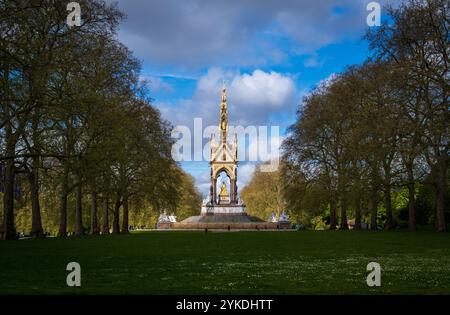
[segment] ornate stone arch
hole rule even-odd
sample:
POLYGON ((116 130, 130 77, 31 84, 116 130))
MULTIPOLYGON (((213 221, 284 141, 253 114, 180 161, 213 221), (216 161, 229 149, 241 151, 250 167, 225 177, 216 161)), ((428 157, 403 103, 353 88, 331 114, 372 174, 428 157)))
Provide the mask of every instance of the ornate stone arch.
POLYGON ((236 186, 237 181, 236 174, 237 163, 219 163, 211 163, 211 201, 213 204, 217 204, 217 189, 216 187, 217 183, 217 179, 221 172, 225 172, 230 180, 230 204, 237 204, 237 184, 236 186))
POLYGON ((221 172, 225 172, 230 179, 230 180, 234 180, 236 172, 234 171, 235 167, 232 165, 213 165, 212 170, 212 177, 217 180, 218 177, 221 172))

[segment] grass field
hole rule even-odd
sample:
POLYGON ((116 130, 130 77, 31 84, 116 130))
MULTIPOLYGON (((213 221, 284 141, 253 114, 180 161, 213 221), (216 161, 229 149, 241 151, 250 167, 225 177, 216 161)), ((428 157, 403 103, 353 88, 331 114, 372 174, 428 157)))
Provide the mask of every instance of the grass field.
POLYGON ((59 238, 0 242, 0 294, 161 294, 420 294, 450 294, 450 233, 439 234, 432 232, 409 233, 405 231, 385 232, 302 231, 298 232, 190 232, 148 232, 128 235, 59 238), (66 286, 66 265, 72 260, 81 264, 82 288, 71 288, 66 286), (382 287, 370 288, 366 285, 366 265, 372 261, 380 263, 382 268, 382 287))

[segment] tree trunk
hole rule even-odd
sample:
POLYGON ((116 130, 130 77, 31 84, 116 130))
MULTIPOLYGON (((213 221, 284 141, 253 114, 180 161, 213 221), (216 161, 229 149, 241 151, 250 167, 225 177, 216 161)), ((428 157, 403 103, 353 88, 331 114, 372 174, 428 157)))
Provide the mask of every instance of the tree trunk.
POLYGON ((348 230, 347 212, 346 196, 342 196, 341 199, 341 205, 340 203, 341 209, 341 222, 340 229, 343 230, 348 230))
POLYGON ((337 222, 337 207, 335 198, 333 194, 332 193, 330 200, 330 230, 336 230, 337 222))
POLYGON ((116 193, 114 208, 113 228, 112 234, 119 234, 120 232, 119 218, 120 216, 120 200, 121 198, 119 193, 116 193))
POLYGON ((125 197, 123 201, 123 213, 122 230, 121 234, 128 234, 129 232, 128 226, 129 228, 128 219, 128 198, 125 197))
POLYGON ((82 219, 82 186, 80 182, 75 188, 76 200, 75 222, 75 235, 79 236, 80 235, 84 235, 84 229, 82 219))
POLYGON ((31 236, 35 238, 43 237, 44 235, 42 225, 40 206, 39 197, 39 173, 40 163, 39 150, 35 150, 37 146, 39 149, 39 139, 38 132, 40 116, 40 106, 36 106, 34 109, 34 113, 32 113, 32 140, 33 146, 30 150, 30 152, 36 154, 32 159, 31 169, 28 173, 28 177, 30 186, 30 190, 32 207, 32 223, 31 236))
POLYGON ((102 234, 108 234, 110 233, 109 228, 109 211, 108 196, 106 193, 103 197, 103 212, 102 221, 103 219, 102 226, 102 234))
POLYGON ((90 233, 91 235, 95 235, 99 234, 99 230, 97 216, 97 194, 96 192, 92 192, 91 195, 91 205, 90 224, 90 233))
POLYGON ((358 192, 358 194, 355 207, 355 221, 354 230, 360 230, 361 228, 361 198, 359 194, 358 192))
POLYGON ((28 174, 30 189, 32 209, 32 221, 31 236, 35 238, 39 238, 44 236, 42 224, 40 207, 39 196, 39 173, 38 169, 39 163, 39 158, 34 156, 32 168, 28 174))
POLYGON ((408 218, 408 230, 411 231, 417 231, 416 217, 415 200, 415 184, 412 180, 411 182, 409 182, 407 186, 408 188, 408 211, 409 209, 408 218))
POLYGON ((371 214, 371 220, 370 229, 373 230, 377 230, 377 201, 376 192, 374 192, 372 191, 370 196, 369 205, 369 210, 371 214))
POLYGON ((411 231, 417 231, 416 215, 415 200, 415 184, 413 170, 413 164, 404 162, 407 172, 408 178, 408 182, 407 186, 408 190, 408 230, 411 231))
MULTIPOLYGON (((8 240, 17 239, 17 234, 15 229, 14 214, 14 193, 15 171, 14 160, 16 144, 17 139, 12 130, 12 125, 10 119, 10 104, 5 104, 4 116, 8 119, 4 127, 4 136, 3 140, 5 144, 5 154, 8 158, 5 163, 5 167, 3 187, 4 188, 3 195, 3 239, 8 240)), ((9 76, 8 66, 4 71, 5 75, 4 78, 8 78, 9 76)))
POLYGON ((385 230, 390 230, 394 228, 393 212, 392 208, 391 195, 391 191, 389 186, 386 186, 385 193, 385 202, 386 214, 387 218, 385 226, 385 230))
POLYGON ((67 207, 68 189, 69 191, 68 184, 68 167, 64 161, 64 170, 61 188, 60 205, 60 223, 59 227, 58 236, 63 237, 67 236, 67 207))
POLYGON ((447 191, 447 162, 448 156, 440 156, 438 160, 438 167, 436 187, 436 228, 437 232, 443 232, 447 231, 445 219, 445 199, 447 191))
POLYGON ((384 228, 386 230, 390 230, 394 228, 394 222, 392 206, 391 197, 391 172, 392 174, 391 167, 391 159, 389 158, 388 160, 384 160, 383 163, 383 167, 385 175, 383 188, 384 188, 385 205, 386 215, 386 222, 384 228))
MULTIPOLYGON (((3 221, 3 239, 8 240, 12 240, 17 239, 17 234, 15 229, 14 216, 14 183, 15 175, 14 160, 11 158, 6 161, 4 177, 4 184, 3 207, 3 212, 4 216, 3 221)), ((12 156, 14 154, 9 153, 8 156, 12 156)))

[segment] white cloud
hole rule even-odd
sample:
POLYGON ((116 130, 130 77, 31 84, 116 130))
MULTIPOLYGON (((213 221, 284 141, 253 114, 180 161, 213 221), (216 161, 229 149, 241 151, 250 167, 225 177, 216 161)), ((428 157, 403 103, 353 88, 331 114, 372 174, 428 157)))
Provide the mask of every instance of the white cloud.
POLYGON ((293 80, 290 76, 274 72, 265 72, 258 69, 250 73, 241 73, 237 71, 228 71, 218 68, 210 68, 206 74, 199 78, 193 98, 180 100, 175 104, 169 104, 155 103, 161 110, 165 118, 169 120, 175 125, 184 125, 191 126, 194 116, 203 118, 204 125, 218 125, 220 105, 222 80, 226 80, 228 84, 227 93, 229 120, 230 125, 266 125, 271 114, 283 111, 295 114, 298 94, 293 80))
POLYGON ((203 198, 207 198, 209 196, 210 190, 211 181, 210 180, 210 171, 207 169, 194 179, 196 179, 196 185, 198 189, 203 196, 203 198))
MULTIPOLYGON (((191 128, 191 135, 194 135, 193 124, 194 118, 199 117, 203 119, 203 128, 211 125, 218 126, 220 109, 222 78, 230 82, 227 91, 229 118, 229 124, 233 126, 241 125, 245 128, 251 125, 256 127, 268 125, 269 118, 272 113, 285 112, 291 112, 294 116, 298 94, 293 80, 290 76, 274 72, 265 72, 261 70, 256 70, 251 73, 240 73, 236 71, 228 71, 218 68, 212 68, 203 76, 199 78, 193 98, 180 100, 176 104, 160 103, 155 104, 161 111, 163 116, 175 125, 183 125, 191 128)), ((279 134, 272 135, 270 131, 271 126, 267 126, 267 142, 259 135, 258 139, 248 144, 248 152, 247 157, 256 156, 259 162, 276 159, 280 153, 280 145, 282 140, 279 134)), ((209 171, 206 161, 204 165, 205 172, 194 174, 198 188, 206 197, 209 193, 209 171)), ((255 163, 247 163, 243 162, 238 170, 239 188, 247 184, 251 177, 255 163)), ((244 143, 245 139, 238 138, 239 143, 244 143)), ((196 149, 201 151, 204 146, 196 149)), ((205 138, 204 143, 208 142, 205 138)))
POLYGON ((295 91, 295 86, 293 81, 291 78, 279 73, 273 72, 268 73, 260 70, 256 70, 251 74, 246 74, 235 76, 229 89, 230 95, 230 100, 234 100, 237 104, 247 107, 255 107, 260 108, 263 106, 267 109, 278 109, 286 105, 291 101, 295 91))
POLYGON ((171 93, 175 91, 174 87, 170 84, 166 82, 162 79, 160 77, 147 75, 142 75, 140 80, 148 82, 150 86, 150 93, 159 92, 171 93))
MULTIPOLYGON (((186 1, 172 0, 120 0, 118 5, 129 17, 121 26, 119 34, 120 39, 148 64, 167 65, 185 69, 200 69, 211 66, 245 66, 260 67, 268 62, 275 64, 285 61, 285 54, 277 50, 276 39, 288 39, 290 54, 312 54, 327 45, 338 42, 345 38, 358 38, 366 27, 366 5, 370 0, 357 1, 353 0, 320 0, 316 1, 280 0, 249 1, 193 0, 186 1)), ((397 2, 401 0, 382 0, 381 3, 397 2)))
POLYGON ((255 164, 244 164, 238 168, 238 189, 240 190, 247 185, 250 181, 253 175, 253 173, 255 169, 255 164))

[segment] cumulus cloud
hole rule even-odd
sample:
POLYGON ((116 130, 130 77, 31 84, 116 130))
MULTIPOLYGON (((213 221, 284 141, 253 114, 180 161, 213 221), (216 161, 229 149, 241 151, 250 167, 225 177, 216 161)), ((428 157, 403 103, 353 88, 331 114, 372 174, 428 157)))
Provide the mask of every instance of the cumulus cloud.
POLYGON ((252 125, 266 125, 272 113, 280 111, 290 111, 294 113, 298 95, 293 79, 287 75, 274 72, 265 72, 261 70, 256 70, 251 73, 242 73, 235 71, 228 71, 218 68, 210 68, 206 74, 199 79, 192 99, 186 99, 178 100, 176 104, 156 103, 165 117, 175 125, 184 125, 191 126, 194 117, 202 117, 204 125, 216 125, 219 121, 222 79, 228 81, 227 94, 229 118, 230 124, 243 126, 252 125))
POLYGON ((210 190, 211 181, 210 180, 210 172, 207 167, 205 167, 205 171, 195 178, 196 180, 196 185, 198 189, 203 196, 203 198, 207 198, 209 196, 210 190))
MULTIPOLYGON (((280 153, 280 145, 282 141, 280 130, 274 131, 276 122, 269 126, 268 123, 271 113, 290 112, 294 115, 299 96, 293 80, 290 76, 274 72, 267 72, 260 70, 256 70, 251 73, 241 73, 237 71, 227 71, 220 68, 210 68, 206 74, 198 79, 193 98, 177 100, 173 103, 154 103, 162 112, 163 117, 171 121, 174 126, 187 126, 192 136, 191 147, 192 159, 196 154, 209 153, 208 146, 205 151, 203 145, 207 145, 208 139, 203 139, 200 147, 195 147, 193 138, 195 133, 193 122, 195 117, 202 118, 201 134, 204 128, 211 126, 217 127, 219 120, 222 80, 228 81, 227 96, 230 131, 230 136, 233 131, 231 127, 240 126, 244 128, 252 127, 256 129, 257 138, 246 138, 246 135, 240 134, 238 139, 239 147, 239 157, 243 159, 239 171, 239 187, 241 188, 247 184, 257 163, 277 159, 280 153)), ((198 189, 206 196, 209 192, 209 171, 206 161, 204 167, 205 171, 195 176, 198 189)), ((188 171, 190 164, 199 162, 189 162, 184 166, 188 171)), ((210 157, 203 155, 205 161, 210 157)))
MULTIPOLYGON (((144 69, 151 70, 152 75, 142 78, 150 81, 150 91, 173 95, 172 99, 163 98, 164 102, 154 102, 164 117, 176 125, 183 125, 193 128, 193 117, 202 117, 204 126, 218 125, 222 79, 226 79, 228 88, 229 120, 230 125, 253 126, 285 124, 289 117, 295 117, 296 107, 305 91, 298 91, 294 82, 295 78, 282 70, 297 64, 292 59, 300 56, 304 66, 308 68, 320 67, 327 59, 320 54, 320 48, 346 39, 359 37, 366 27, 366 4, 372 0, 320 0, 310 1, 288 0, 246 0, 234 1, 212 0, 105 0, 109 2, 118 2, 118 6, 127 16, 127 20, 120 25, 119 39, 132 50, 138 58, 144 60, 144 69), (181 98, 170 80, 163 80, 165 76, 177 78, 194 77, 196 84, 194 92, 181 98), (241 68, 249 71, 228 70, 241 68), (266 71, 272 68, 278 71, 266 71)), ((255 164, 241 163, 238 186, 242 187, 250 180, 255 164)), ((205 173, 195 175, 198 188, 207 195, 209 188, 209 170, 205 164, 205 173)), ((278 135, 270 135, 269 143, 282 142, 278 135)), ((249 143, 249 151, 258 149, 258 143, 249 143)), ((268 154, 273 159, 279 152, 268 154)), ((382 4, 390 0, 380 0, 382 4)))
MULTIPOLYGON (((164 118, 168 120, 175 126, 190 131, 190 150, 184 151, 185 147, 176 150, 184 154, 179 156, 184 161, 189 161, 202 156, 204 160, 208 160, 208 145, 209 135, 203 135, 205 128, 217 127, 219 123, 222 79, 226 79, 230 83, 227 89, 228 114, 230 129, 230 139, 233 135, 233 127, 243 127, 238 129, 239 159, 243 161, 266 161, 274 158, 273 154, 278 155, 278 148, 273 141, 277 140, 284 127, 277 124, 285 123, 285 121, 273 121, 269 123, 271 114, 281 112, 291 113, 294 118, 296 105, 300 99, 292 78, 286 75, 274 72, 265 72, 257 69, 251 73, 242 73, 224 70, 217 68, 212 68, 203 76, 199 79, 193 97, 189 99, 177 100, 173 103, 164 102, 160 103, 156 102, 155 106, 159 108, 164 118), (243 132, 251 131, 252 127, 258 139, 253 139, 243 132), (199 142, 195 142, 194 137, 199 134, 206 137, 199 142), (201 118, 201 125, 194 126, 194 118, 201 118)), ((179 138, 185 138, 180 133, 179 138)))
POLYGON ((238 184, 239 189, 241 189, 250 182, 251 179, 253 175, 255 168, 255 164, 245 164, 238 168, 238 181, 237 186, 238 184))
MULTIPOLYGON (((323 0, 309 1, 287 0, 249 0, 233 1, 211 0, 191 0, 187 1, 173 0, 119 0, 118 5, 126 14, 128 18, 121 26, 119 34, 121 40, 150 65, 168 65, 184 69, 195 68, 199 69, 213 65, 219 66, 242 65, 258 67, 268 62, 275 63, 284 60, 286 54, 313 54, 323 46, 334 43, 347 36, 360 36, 366 26, 366 6, 369 0, 323 0), (291 46, 282 51, 271 45, 272 39, 287 39, 291 46)), ((382 0, 383 4, 389 0, 382 0)))
POLYGON ((237 104, 244 104, 248 107, 258 107, 262 104, 271 109, 278 109, 286 105, 287 101, 290 101, 295 89, 292 79, 284 75, 272 71, 270 73, 259 70, 255 70, 252 74, 246 74, 235 76, 230 87, 230 96, 237 104))
POLYGON ((166 82, 159 77, 153 76, 143 75, 142 77, 141 75, 141 80, 149 84, 150 90, 152 93, 157 92, 171 93, 175 91, 174 87, 170 84, 166 82))

